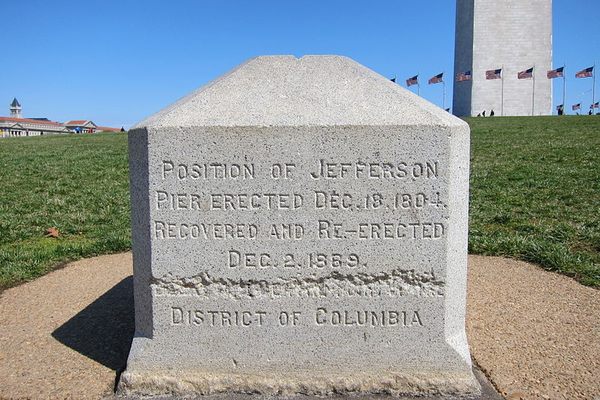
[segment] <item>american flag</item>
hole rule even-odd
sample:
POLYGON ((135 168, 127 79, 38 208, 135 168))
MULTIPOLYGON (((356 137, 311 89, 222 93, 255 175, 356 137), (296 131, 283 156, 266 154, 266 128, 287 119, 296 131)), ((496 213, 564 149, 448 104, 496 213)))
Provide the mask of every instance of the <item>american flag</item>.
POLYGON ((406 83, 407 87, 413 86, 414 85, 418 85, 418 75, 416 75, 406 80, 406 83))
POLYGON ((486 80, 502 79, 502 69, 493 69, 491 70, 486 71, 486 80))
POLYGON ((467 81, 471 80, 471 71, 467 71, 459 73, 456 76, 456 81, 458 82, 467 81))
POLYGON ((561 103, 560 105, 557 105, 556 109, 558 110, 556 111, 561 111, 563 109, 563 105, 561 103))
POLYGON ((597 102, 593 104, 589 107, 591 108, 589 109, 600 108, 600 102, 597 102))
POLYGON ((585 78, 592 77, 593 75, 594 66, 582 70, 576 73, 576 78, 585 78))
POLYGON ((564 67, 561 67, 556 69, 548 71, 547 73, 547 77, 548 79, 552 79, 560 77, 564 77, 564 67))
POLYGON ((428 84, 435 84, 442 83, 443 81, 443 74, 445 73, 441 73, 429 79, 428 84))
POLYGON ((581 103, 577 103, 577 104, 572 105, 572 109, 573 111, 580 110, 581 108, 581 103))
POLYGON ((528 79, 533 77, 533 73, 534 69, 533 67, 526 70, 519 72, 517 76, 519 80, 520 79, 528 79))

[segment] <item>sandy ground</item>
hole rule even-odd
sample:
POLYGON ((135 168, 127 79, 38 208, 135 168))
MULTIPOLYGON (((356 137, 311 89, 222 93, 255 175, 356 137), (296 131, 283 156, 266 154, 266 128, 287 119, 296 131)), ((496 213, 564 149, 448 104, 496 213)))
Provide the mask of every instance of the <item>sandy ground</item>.
POLYGON ((469 256, 469 271, 467 331, 472 353, 477 363, 500 391, 510 399, 577 399, 600 400, 600 291, 580 285, 576 281, 557 274, 544 271, 533 265, 517 261, 494 257, 469 256))
MULTIPOLYGON (((78 261, 34 281, 3 292, 0 296, 0 398, 50 398, 95 399, 110 395, 115 385, 116 372, 124 368, 133 332, 133 306, 130 252, 78 261)), ((600 291, 582 286, 568 278, 544 271, 526 263, 494 257, 471 256, 469 260, 469 280, 467 329, 474 359, 507 399, 600 399, 600 291)))

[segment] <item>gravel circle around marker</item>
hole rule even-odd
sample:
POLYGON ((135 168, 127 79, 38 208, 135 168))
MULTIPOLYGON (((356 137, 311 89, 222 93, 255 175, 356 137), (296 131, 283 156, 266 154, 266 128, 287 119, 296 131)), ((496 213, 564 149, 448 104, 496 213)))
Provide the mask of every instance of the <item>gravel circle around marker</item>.
MULTIPOLYGON (((0 293, 0 399, 64 399, 95 399, 110 396, 115 385, 116 373, 124 368, 134 328, 131 253, 122 253, 77 261, 36 280, 0 293)), ((473 357, 499 391, 508 399, 583 399, 600 400, 600 291, 582 285, 569 278, 546 271, 527 263, 496 257, 469 256, 467 331, 473 357)))
POLYGON ((600 291, 580 284, 574 280, 558 274, 545 271, 528 263, 496 257, 469 256, 467 330, 471 352, 477 363, 503 395, 510 399, 577 399, 600 400, 600 291))

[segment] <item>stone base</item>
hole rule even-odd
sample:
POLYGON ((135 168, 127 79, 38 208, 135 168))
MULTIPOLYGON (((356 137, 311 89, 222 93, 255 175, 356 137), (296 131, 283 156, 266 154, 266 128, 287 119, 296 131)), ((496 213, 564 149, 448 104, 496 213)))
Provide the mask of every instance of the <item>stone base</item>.
POLYGON ((480 395, 480 387, 472 374, 430 373, 382 373, 377 376, 357 373, 340 375, 314 374, 276 373, 267 375, 249 374, 221 374, 209 372, 154 371, 140 372, 128 372, 123 372, 118 390, 119 395, 193 395, 246 394, 289 397, 294 395, 313 396, 329 396, 339 394, 363 395, 368 394, 390 395, 396 397, 407 395, 420 396, 443 396, 443 398, 472 398, 480 395))
MULTIPOLYGON (((417 400, 421 399, 434 400, 502 400, 503 398, 492 385, 482 371, 474 367, 473 372, 481 388, 473 388, 472 382, 466 384, 472 392, 454 393, 447 387, 441 391, 437 391, 431 385, 429 393, 422 393, 418 395, 395 392, 389 387, 381 387, 370 393, 358 393, 354 390, 359 386, 364 388, 365 382, 348 386, 353 390, 343 392, 337 391, 316 393, 314 390, 318 385, 310 381, 310 388, 314 391, 311 393, 304 393, 300 395, 290 395, 259 392, 255 390, 250 393, 243 393, 243 387, 234 388, 233 392, 212 394, 189 394, 185 395, 187 399, 218 400, 274 400, 278 397, 288 400, 316 400, 327 394, 327 400, 342 400, 350 397, 354 400, 384 400, 388 399, 401 400, 417 400)), ((118 399, 137 400, 145 399, 160 400, 173 400, 180 397, 183 393, 176 391, 191 383, 187 382, 183 385, 177 385, 182 383, 183 378, 176 379, 169 379, 165 376, 161 378, 157 377, 152 380, 147 380, 138 375, 127 373, 122 376, 117 396, 118 399), (170 387, 171 395, 159 394, 151 396, 136 394, 136 389, 142 389, 141 385, 154 387, 154 392, 158 393, 156 383, 162 384, 164 388, 170 387)), ((429 380, 427 384, 420 382, 421 387, 441 382, 439 378, 429 380)), ((208 384, 209 378, 204 376, 204 382, 208 384)), ((236 381, 231 380, 226 384, 231 385, 236 381)), ((247 380, 242 383, 247 384, 251 382, 247 380)), ((347 379, 346 384, 351 382, 347 379)), ((326 381, 321 378, 322 383, 326 381)), ((282 387, 280 381, 278 386, 282 387)))

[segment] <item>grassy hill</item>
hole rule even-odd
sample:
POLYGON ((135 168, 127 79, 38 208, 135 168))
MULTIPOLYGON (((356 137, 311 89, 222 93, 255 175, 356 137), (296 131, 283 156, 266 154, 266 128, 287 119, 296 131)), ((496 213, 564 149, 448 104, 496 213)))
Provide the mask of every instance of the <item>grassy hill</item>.
POLYGON ((8 287, 39 276, 67 261, 95 255, 127 250, 131 245, 127 144, 127 136, 123 134, 97 134, 0 139, 0 181, 2 185, 2 193, 0 197, 0 287, 8 287), (46 230, 52 227, 59 228, 59 238, 46 237, 46 230))
POLYGON ((473 118, 468 121, 472 128, 471 169, 471 192, 469 252, 479 254, 508 256, 536 263, 547 269, 572 276, 583 284, 600 287, 600 116, 566 116, 562 117, 510 118, 473 118))
MULTIPOLYGON (((587 285, 600 287, 600 117, 576 117, 496 118, 475 118, 468 121, 472 128, 471 167, 471 199, 469 249, 470 253, 507 256, 534 262, 545 268, 571 276, 587 285)), ((0 141, 0 181, 3 185, 0 200, 0 288, 9 287, 41 275, 67 261, 89 256, 127 250, 131 245, 126 134, 106 134, 4 139, 0 141), (46 237, 46 230, 51 227, 58 228, 59 238, 46 237)))

